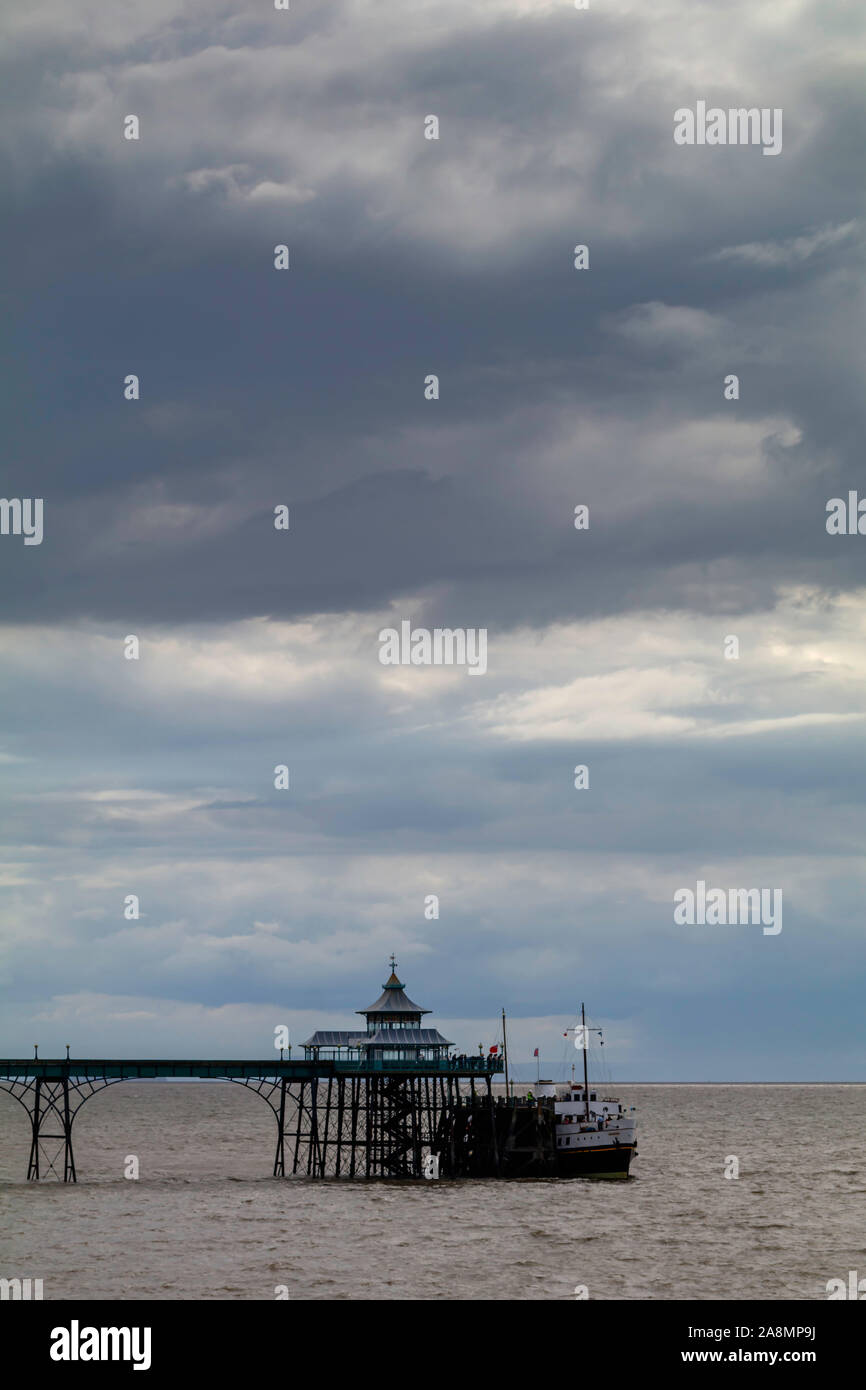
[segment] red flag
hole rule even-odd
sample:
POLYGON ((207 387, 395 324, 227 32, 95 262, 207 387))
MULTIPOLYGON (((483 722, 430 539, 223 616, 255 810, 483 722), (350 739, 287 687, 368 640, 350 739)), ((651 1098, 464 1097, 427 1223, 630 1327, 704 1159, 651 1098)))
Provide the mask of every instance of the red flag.
POLYGON ((490 1054, 494 1054, 498 1053, 498 1045, 494 1045, 490 1047, 489 1052, 490 1054))
POLYGON ((533 1056, 537 1058, 539 1055, 539 1050, 537 1047, 534 1051, 533 1056))

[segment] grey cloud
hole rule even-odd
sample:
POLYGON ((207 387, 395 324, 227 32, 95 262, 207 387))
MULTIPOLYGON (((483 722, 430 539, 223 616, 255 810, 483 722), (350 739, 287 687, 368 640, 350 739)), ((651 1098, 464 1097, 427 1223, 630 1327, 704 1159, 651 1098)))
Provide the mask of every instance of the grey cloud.
MULTIPOLYGON (((728 632, 730 615, 763 623, 751 649, 822 642, 784 607, 792 589, 829 600, 858 601, 865 573, 858 539, 826 536, 824 502, 862 482, 862 83, 851 55, 863 32, 855 13, 811 5, 768 26, 752 4, 582 15, 565 6, 295 6, 288 16, 161 0, 128 12, 104 3, 84 11, 53 3, 9 16, 0 155, 13 206, 8 218, 11 420, 3 494, 45 497, 45 543, 33 549, 0 537, 0 581, 14 645, 41 633, 45 647, 31 666, 7 662, 1 679, 7 717, 3 838, 13 894, 7 974, 20 998, 129 989, 201 1003, 282 999, 309 984, 322 1007, 354 1007, 364 961, 404 944, 436 992, 472 1017, 513 990, 527 1011, 564 1011, 585 987, 642 1023, 660 1066, 677 1068, 666 1032, 712 1018, 705 1057, 723 1034, 724 1008, 745 995, 744 1018, 767 990, 787 1037, 816 970, 825 996, 863 971, 847 930, 858 914, 862 796, 849 775, 863 737, 854 723, 807 725, 718 739, 714 721, 852 714, 836 649, 791 673, 792 698, 763 666, 732 713, 729 682, 682 697, 671 713, 694 732, 521 742, 491 734, 493 692, 444 687, 418 706, 377 689, 376 630, 393 604, 418 623, 489 626, 493 654, 520 633, 528 698, 568 684, 567 674, 532 673, 547 624, 644 614, 648 636, 623 628, 623 669, 644 674, 634 649, 674 613, 728 632), (651 871, 694 876, 717 856, 722 872, 777 871, 795 886, 778 955, 697 943, 686 959, 651 871), (262 655, 231 623, 342 620, 328 673, 269 696, 233 684, 233 668, 262 655), (785 151, 678 149, 672 142, 673 109, 696 99, 785 107, 785 151), (103 662, 88 642, 140 631, 145 642, 173 634, 180 666, 200 639, 226 637, 196 683, 176 687, 103 662), (450 883, 471 862, 472 889, 456 890, 436 935, 422 938, 409 906, 438 868, 450 883), (148 923, 131 932, 99 915, 136 873, 148 884, 148 923), (238 896, 195 890, 182 865, 205 878, 232 864, 238 896), (269 769, 285 758, 300 790, 288 809, 267 786, 269 769), (593 762, 595 800, 581 810, 568 777, 575 761, 593 762), (129 110, 142 115, 143 141, 123 142, 119 124, 129 110), (335 918, 356 936, 335 970, 335 918), (274 533, 272 507, 290 504, 292 531, 274 533), (142 401, 121 400, 126 373, 141 375, 142 401), (591 531, 574 533, 573 505, 590 503, 591 531), (278 242, 291 245, 291 272, 270 268, 278 242), (126 790, 154 796, 100 803, 91 793, 126 790), (741 400, 722 401, 726 373, 740 374, 741 400), (443 122, 439 143, 421 138, 428 111, 443 122), (592 269, 572 270, 572 247, 586 242, 592 269), (424 377, 440 375, 441 400, 423 401, 424 377), (257 940, 254 920, 281 923, 257 940)), ((522 688, 509 671, 495 713, 507 723, 522 688)), ((671 681, 686 680, 687 660, 671 659, 671 681)))

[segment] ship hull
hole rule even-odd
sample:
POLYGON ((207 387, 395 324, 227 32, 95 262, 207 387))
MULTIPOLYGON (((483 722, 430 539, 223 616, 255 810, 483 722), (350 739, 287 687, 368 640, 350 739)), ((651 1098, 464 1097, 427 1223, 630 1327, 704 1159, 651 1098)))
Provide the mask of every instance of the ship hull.
POLYGON ((636 1144, 619 1144, 582 1150, 558 1151, 556 1157, 556 1177, 627 1177, 631 1161, 636 1151, 636 1144))

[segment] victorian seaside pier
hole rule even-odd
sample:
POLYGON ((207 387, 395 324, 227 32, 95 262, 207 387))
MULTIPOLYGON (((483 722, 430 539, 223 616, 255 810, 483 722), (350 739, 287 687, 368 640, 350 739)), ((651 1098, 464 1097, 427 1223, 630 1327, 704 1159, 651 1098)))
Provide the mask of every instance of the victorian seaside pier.
POLYGON ((457 1151, 457 1113, 463 1109, 497 1111, 490 1081, 504 1067, 497 1054, 455 1057, 452 1044, 435 1029, 421 1027, 422 1016, 430 1012, 409 1000, 392 956, 390 976, 374 1003, 358 1011, 366 1019, 366 1028, 349 1031, 316 1031, 304 1045, 304 1060, 261 1061, 125 1059, 70 1059, 23 1059, 0 1060, 0 1087, 13 1095, 27 1111, 31 1127, 27 1179, 55 1178, 74 1183, 77 1177, 73 1146, 73 1121, 84 1103, 112 1084, 148 1079, 191 1079, 221 1080, 243 1085, 262 1098, 274 1112, 277 1129, 273 1176, 374 1178, 424 1177, 428 1155, 434 1154, 443 1171, 458 1173, 465 1165, 457 1151))

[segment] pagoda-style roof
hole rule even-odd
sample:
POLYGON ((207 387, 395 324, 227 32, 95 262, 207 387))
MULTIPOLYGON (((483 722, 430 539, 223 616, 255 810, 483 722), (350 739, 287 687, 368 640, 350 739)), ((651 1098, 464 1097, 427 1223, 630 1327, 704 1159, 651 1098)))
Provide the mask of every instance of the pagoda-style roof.
POLYGON ((361 1035, 360 1047, 390 1047, 414 1045, 419 1046, 453 1046, 437 1029, 407 1028, 384 1028, 371 1035, 361 1035))
POLYGON ((357 1047, 361 1041, 366 1040, 369 1035, 364 1031, 326 1030, 318 1030, 302 1045, 306 1047, 357 1047))
POLYGON ((405 992, 404 985, 397 976, 394 967, 396 963, 392 957, 392 972, 390 977, 383 987, 383 993, 373 1004, 356 1012, 363 1015, 400 1013, 420 1015, 432 1012, 424 1009, 409 999, 405 992))

